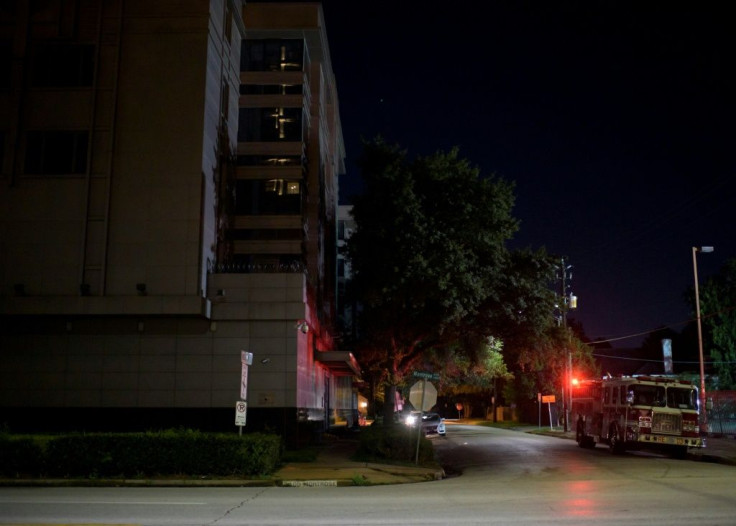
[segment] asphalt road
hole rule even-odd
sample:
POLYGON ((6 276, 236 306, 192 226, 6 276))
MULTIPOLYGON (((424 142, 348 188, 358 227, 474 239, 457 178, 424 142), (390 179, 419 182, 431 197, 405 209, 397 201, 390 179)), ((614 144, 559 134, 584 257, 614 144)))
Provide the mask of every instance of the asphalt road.
POLYGON ((579 449, 573 441, 489 428, 457 425, 448 427, 447 437, 434 440, 436 449, 444 464, 453 466, 446 480, 396 486, 279 488, 0 488, 0 524, 113 524, 198 526, 235 525, 466 525, 476 524, 527 525, 610 525, 631 524, 676 526, 680 525, 736 525, 736 467, 675 459, 651 453, 630 453, 615 457, 602 447, 592 450, 579 449))

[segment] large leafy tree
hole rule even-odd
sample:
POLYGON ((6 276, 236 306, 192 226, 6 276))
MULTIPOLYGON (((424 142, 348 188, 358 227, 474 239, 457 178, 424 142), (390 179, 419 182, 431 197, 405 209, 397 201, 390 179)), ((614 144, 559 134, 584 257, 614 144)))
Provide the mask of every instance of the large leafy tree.
POLYGON ((701 289, 700 293, 701 307, 701 318, 710 340, 707 344, 709 353, 713 361, 718 378, 718 389, 736 389, 736 258, 728 260, 718 274, 710 278, 701 289))
POLYGON ((472 416, 472 405, 474 400, 480 399, 484 401, 480 407, 485 411, 492 403, 492 397, 497 396, 497 388, 499 380, 505 381, 513 379, 513 374, 509 372, 502 353, 503 342, 496 338, 490 337, 473 352, 468 353, 466 349, 457 347, 449 349, 438 350, 435 354, 433 361, 442 372, 442 388, 443 394, 461 402, 464 407, 465 417, 472 416))
MULTIPOLYGON (((510 319, 519 327, 534 323, 541 312, 533 295, 524 295, 522 289, 539 290, 538 276, 547 272, 532 253, 512 257, 505 245, 519 226, 511 214, 514 198, 512 184, 492 176, 481 177, 478 169, 460 157, 456 149, 410 160, 398 146, 388 144, 379 138, 365 143, 359 163, 364 181, 364 192, 354 199, 353 215, 358 227, 347 245, 353 273, 353 289, 362 306, 359 322, 362 339, 360 358, 380 370, 387 387, 396 386, 411 369, 421 363, 428 351, 467 342, 460 349, 478 349, 477 343, 492 335, 510 319), (527 263, 530 269, 514 270, 512 262, 527 263)), ((386 410, 391 410, 393 390, 389 389, 386 410)))

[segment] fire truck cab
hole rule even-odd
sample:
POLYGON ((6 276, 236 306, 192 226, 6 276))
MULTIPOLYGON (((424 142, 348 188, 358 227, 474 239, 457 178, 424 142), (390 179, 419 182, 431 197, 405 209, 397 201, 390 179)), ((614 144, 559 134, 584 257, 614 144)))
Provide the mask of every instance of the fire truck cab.
POLYGON ((598 380, 585 380, 578 382, 572 393, 572 413, 576 428, 576 441, 580 447, 594 447, 598 443, 607 443, 611 451, 617 454, 629 449, 652 447, 667 449, 679 456, 683 456, 689 447, 705 447, 704 440, 700 437, 699 424, 698 390, 690 383, 671 376, 635 376, 608 377, 598 380))

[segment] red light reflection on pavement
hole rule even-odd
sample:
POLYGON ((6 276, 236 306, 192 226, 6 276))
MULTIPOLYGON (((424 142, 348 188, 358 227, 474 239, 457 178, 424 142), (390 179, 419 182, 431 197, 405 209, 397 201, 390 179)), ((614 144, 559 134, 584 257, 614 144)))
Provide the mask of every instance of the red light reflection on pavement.
POLYGON ((595 496, 594 484, 590 481, 575 481, 567 484, 567 489, 566 494, 572 495, 570 499, 565 499, 562 503, 564 512, 567 516, 580 517, 590 517, 594 516, 598 506, 595 496))

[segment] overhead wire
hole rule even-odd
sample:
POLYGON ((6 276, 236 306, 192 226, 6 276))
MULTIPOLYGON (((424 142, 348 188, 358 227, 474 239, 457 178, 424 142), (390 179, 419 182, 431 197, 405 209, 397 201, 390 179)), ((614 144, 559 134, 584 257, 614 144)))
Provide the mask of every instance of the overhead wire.
MULTIPOLYGON (((638 337, 658 332, 665 329, 682 326, 697 320, 697 318, 692 318, 676 323, 671 323, 657 327, 657 328, 648 330, 633 334, 606 339, 597 339, 589 344, 591 345, 611 342, 638 337)), ((736 306, 730 306, 715 312, 705 315, 701 315, 701 320, 706 319, 736 310, 736 306)))

